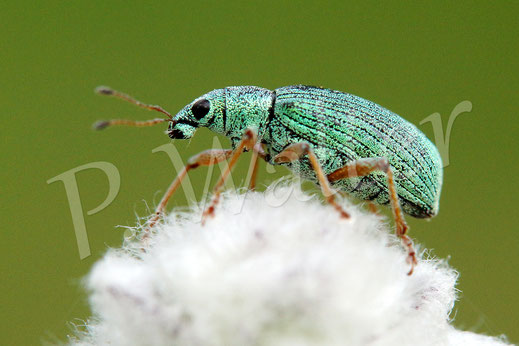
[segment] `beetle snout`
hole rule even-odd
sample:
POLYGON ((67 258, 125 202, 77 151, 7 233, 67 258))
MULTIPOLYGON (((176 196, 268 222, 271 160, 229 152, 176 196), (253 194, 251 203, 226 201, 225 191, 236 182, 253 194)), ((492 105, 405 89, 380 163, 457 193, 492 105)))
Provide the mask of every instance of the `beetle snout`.
POLYGON ((170 138, 173 139, 186 139, 186 137, 182 131, 178 129, 174 128, 167 133, 170 138))
POLYGON ((191 124, 187 124, 183 122, 175 122, 169 125, 167 132, 168 136, 172 139, 188 139, 192 137, 193 137, 196 127, 191 124))

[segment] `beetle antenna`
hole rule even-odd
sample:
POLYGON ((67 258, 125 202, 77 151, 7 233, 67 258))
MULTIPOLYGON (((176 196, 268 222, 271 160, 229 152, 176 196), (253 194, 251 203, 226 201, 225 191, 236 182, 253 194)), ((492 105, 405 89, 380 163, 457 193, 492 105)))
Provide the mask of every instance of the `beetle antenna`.
POLYGON ((166 115, 168 119, 161 118, 145 121, 137 121, 121 119, 117 119, 102 121, 97 122, 93 125, 94 129, 102 129, 114 125, 122 125, 140 127, 147 126, 151 126, 160 123, 168 121, 169 122, 174 122, 172 115, 161 107, 157 105, 149 105, 141 102, 128 95, 105 86, 100 86, 95 89, 96 94, 111 96, 124 100, 137 106, 143 108, 160 112, 166 115))
POLYGON ((122 99, 135 105, 139 107, 160 112, 164 114, 171 120, 173 119, 172 115, 161 107, 157 105, 151 105, 145 104, 135 99, 128 95, 105 86, 100 86, 95 89, 96 93, 103 95, 111 96, 122 99))

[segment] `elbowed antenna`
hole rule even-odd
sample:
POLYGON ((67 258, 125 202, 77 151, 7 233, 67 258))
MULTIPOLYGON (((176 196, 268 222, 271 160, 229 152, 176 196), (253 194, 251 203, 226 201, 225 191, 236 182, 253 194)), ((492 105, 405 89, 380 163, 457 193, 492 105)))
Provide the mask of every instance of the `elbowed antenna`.
POLYGON ((118 125, 124 125, 128 126, 139 127, 152 126, 156 124, 168 121, 173 122, 173 118, 170 113, 166 111, 161 107, 157 105, 151 105, 145 104, 135 99, 128 95, 105 86, 100 86, 95 89, 95 92, 101 95, 111 96, 122 99, 139 107, 160 112, 166 115, 169 119, 159 118, 146 121, 138 121, 122 119, 116 119, 100 121, 96 122, 92 127, 97 130, 103 129, 109 126, 118 125))

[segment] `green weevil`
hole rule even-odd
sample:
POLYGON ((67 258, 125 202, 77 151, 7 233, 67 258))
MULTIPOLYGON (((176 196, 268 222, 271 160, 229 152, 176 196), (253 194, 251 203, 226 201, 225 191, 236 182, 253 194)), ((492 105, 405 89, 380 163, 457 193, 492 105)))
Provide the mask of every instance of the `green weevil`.
POLYGON ((118 97, 144 108, 164 113, 168 117, 144 121, 137 121, 117 119, 95 123, 95 128, 100 129, 112 125, 147 126, 169 121, 168 134, 172 139, 190 139, 198 127, 206 127, 215 132, 226 136, 231 140, 232 150, 208 150, 192 157, 171 185, 157 208, 155 215, 149 221, 148 230, 158 221, 169 199, 189 170, 197 167, 210 165, 229 159, 229 164, 215 187, 212 202, 203 214, 203 220, 213 215, 225 180, 242 152, 252 149, 254 170, 250 188, 254 187, 258 157, 273 165, 284 165, 304 178, 315 182, 320 186, 327 201, 339 211, 347 219, 349 215, 335 200, 335 190, 345 192, 358 198, 380 204, 391 204, 396 226, 396 233, 407 250, 407 260, 411 266, 410 275, 417 262, 412 240, 406 235, 408 227, 403 216, 403 212, 418 218, 429 218, 438 214, 439 200, 442 183, 442 162, 438 151, 422 132, 401 117, 373 102, 354 95, 329 89, 300 85, 294 85, 271 90, 253 86, 237 86, 214 90, 196 99, 173 116, 158 106, 144 104, 124 94, 106 87, 97 87, 97 93, 118 97))

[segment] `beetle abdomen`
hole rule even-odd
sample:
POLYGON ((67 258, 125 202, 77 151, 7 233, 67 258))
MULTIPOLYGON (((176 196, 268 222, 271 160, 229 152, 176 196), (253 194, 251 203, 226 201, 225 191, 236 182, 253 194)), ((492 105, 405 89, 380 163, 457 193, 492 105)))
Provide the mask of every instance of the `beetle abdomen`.
MULTIPOLYGON (((442 163, 437 149, 419 129, 396 114, 372 102, 353 95, 328 89, 304 86, 290 86, 277 89, 274 115, 269 124, 271 148, 271 155, 278 153, 291 143, 306 141, 312 145, 326 173, 330 173, 355 159, 373 157, 386 157, 393 168, 397 190, 405 212, 416 217, 430 217, 437 214, 442 181, 442 163)), ((375 172, 365 177, 349 178, 333 183, 338 187, 361 199, 373 200, 381 205, 389 202, 385 173, 375 172)), ((306 178, 315 180, 315 175, 306 159, 300 163, 299 172, 306 178)))

